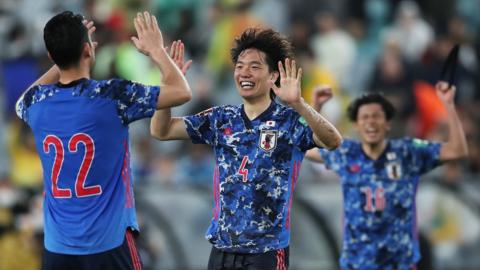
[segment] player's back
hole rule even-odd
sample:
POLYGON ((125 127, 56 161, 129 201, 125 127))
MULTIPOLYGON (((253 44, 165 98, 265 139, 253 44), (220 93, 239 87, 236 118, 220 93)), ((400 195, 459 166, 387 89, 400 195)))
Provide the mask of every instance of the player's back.
POLYGON ((33 130, 37 147, 44 171, 45 196, 44 207, 45 229, 45 246, 49 251, 70 254, 89 254, 101 252, 118 246, 123 242, 125 231, 129 226, 138 229, 135 214, 129 163, 128 128, 129 115, 122 112, 135 103, 134 99, 149 98, 153 95, 141 95, 137 93, 126 97, 120 97, 132 89, 125 89, 133 86, 125 81, 98 81, 82 79, 67 85, 49 85, 32 87, 24 96, 21 107, 22 119, 26 121, 33 130))

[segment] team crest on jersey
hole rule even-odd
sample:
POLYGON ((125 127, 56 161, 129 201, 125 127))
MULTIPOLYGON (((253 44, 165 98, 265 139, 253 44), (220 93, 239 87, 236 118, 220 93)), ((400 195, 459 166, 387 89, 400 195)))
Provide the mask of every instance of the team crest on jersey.
POLYGON ((277 146, 277 142, 278 132, 273 130, 262 130, 260 134, 260 140, 259 144, 260 148, 266 151, 272 151, 277 146))
POLYGON ((386 168, 388 177, 392 180, 397 180, 401 178, 402 176, 402 168, 400 164, 401 163, 394 162, 386 164, 386 168))

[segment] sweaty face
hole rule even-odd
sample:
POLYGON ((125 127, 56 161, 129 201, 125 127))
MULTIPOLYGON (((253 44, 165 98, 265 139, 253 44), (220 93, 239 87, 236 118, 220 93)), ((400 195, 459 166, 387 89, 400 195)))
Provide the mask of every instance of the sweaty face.
POLYGON ((387 133, 390 129, 390 123, 387 121, 385 113, 383 110, 381 105, 377 103, 361 105, 358 111, 357 118, 355 125, 355 128, 359 134, 363 143, 375 145, 381 143, 385 138, 387 133))
POLYGON ((235 65, 234 76, 237 89, 241 97, 248 100, 260 99, 265 98, 269 98, 270 86, 268 82, 271 79, 276 79, 277 73, 275 72, 269 72, 269 68, 266 59, 266 54, 256 49, 245 49, 239 56, 235 65))

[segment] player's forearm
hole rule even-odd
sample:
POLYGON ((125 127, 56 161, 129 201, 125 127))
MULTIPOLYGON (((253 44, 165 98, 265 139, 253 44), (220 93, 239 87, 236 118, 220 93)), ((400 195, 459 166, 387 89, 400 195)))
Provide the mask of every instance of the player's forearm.
POLYGON ((60 72, 59 68, 55 65, 54 65, 38 79, 32 84, 29 88, 36 85, 52 84, 58 82, 60 77, 60 72))
POLYGON ((175 100, 173 106, 180 105, 190 100, 192 96, 192 93, 190 87, 181 71, 163 48, 159 48, 159 49, 151 53, 150 57, 153 60, 160 70, 162 74, 162 89, 165 90, 165 89, 172 90, 175 100))
POLYGON ((179 117, 171 117, 171 112, 170 108, 166 108, 168 109, 157 110, 151 120, 150 129, 151 135, 155 138, 162 141, 171 140, 185 140, 189 138, 183 118, 179 117))
POLYGON ((290 105, 304 118, 312 130, 315 138, 328 149, 332 149, 336 148, 340 145, 342 141, 342 137, 336 128, 327 120, 323 116, 317 112, 309 105, 302 99, 298 103, 290 105))
POLYGON ((167 108, 169 109, 156 110, 151 120, 150 125, 150 132, 153 137, 159 140, 166 140, 168 133, 169 128, 171 124, 172 119, 171 116, 171 109, 167 108))
POLYGON ((455 108, 455 104, 444 104, 447 111, 447 117, 449 133, 448 141, 444 144, 444 150, 441 157, 447 160, 452 159, 457 159, 465 157, 468 155, 468 148, 465 133, 462 125, 455 108))

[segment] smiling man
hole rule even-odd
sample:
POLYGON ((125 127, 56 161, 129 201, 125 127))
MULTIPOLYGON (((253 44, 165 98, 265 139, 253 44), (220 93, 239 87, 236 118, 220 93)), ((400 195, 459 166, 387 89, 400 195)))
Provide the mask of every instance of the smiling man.
MULTIPOLYGON (((395 139, 387 139, 387 134, 390 129, 390 120, 394 117, 395 110, 391 103, 380 94, 366 94, 353 101, 348 109, 348 115, 360 137, 360 141, 346 139, 336 151, 310 150, 306 156, 312 160, 325 163, 326 167, 333 170, 340 175, 344 200, 344 235, 342 254, 340 260, 341 269, 384 270, 404 270, 415 269, 417 263, 420 259, 419 245, 416 227, 415 196, 420 175, 431 170, 443 162, 458 159, 466 156, 468 151, 464 132, 456 112, 454 103, 455 87, 448 88, 447 83, 441 82, 436 85, 437 94, 447 110, 449 131, 449 141, 441 143, 409 138, 395 139)), ((314 97, 314 108, 319 111, 324 103, 332 97, 331 91, 319 90, 314 97)))
MULTIPOLYGON (((291 44, 277 32, 269 29, 247 29, 235 42, 235 47, 230 51, 234 65, 234 78, 238 92, 243 100, 243 104, 218 106, 193 116, 173 118, 169 109, 157 111, 151 121, 151 134, 159 140, 190 140, 194 143, 209 144, 214 149, 215 157, 214 190, 214 210, 212 222, 205 237, 213 244, 208 269, 257 269, 268 270, 288 268, 288 250, 290 235, 290 214, 293 192, 305 151, 317 146, 333 149, 340 145, 342 138, 335 128, 301 98, 300 90, 301 69, 297 70, 295 61, 291 60, 292 50, 291 44), (288 106, 281 105, 274 99, 275 95, 288 106)), ((182 68, 183 56, 177 63, 182 68)))

